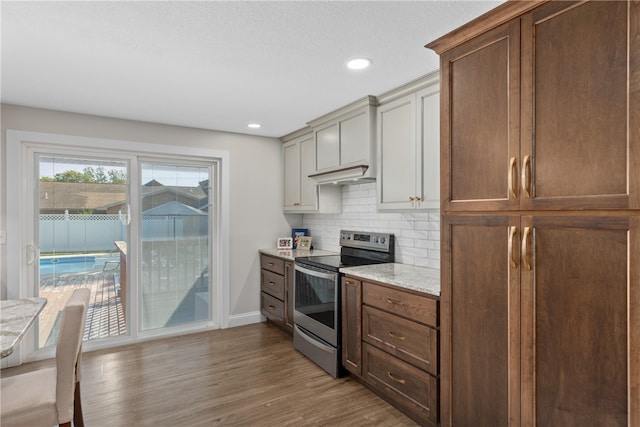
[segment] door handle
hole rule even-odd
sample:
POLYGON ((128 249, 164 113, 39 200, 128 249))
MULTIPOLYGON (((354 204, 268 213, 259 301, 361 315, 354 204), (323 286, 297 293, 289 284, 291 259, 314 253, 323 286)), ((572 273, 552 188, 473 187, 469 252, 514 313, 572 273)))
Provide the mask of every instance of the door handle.
POLYGON ((508 248, 508 252, 509 254, 511 267, 515 269, 518 265, 517 260, 517 258, 514 252, 514 250, 513 241, 516 235, 517 231, 517 227, 513 226, 509 226, 508 248))
POLYGON ((516 157, 511 157, 509 166, 508 175, 508 183, 509 197, 514 199, 517 198, 516 188, 516 184, 514 182, 514 177, 517 173, 517 164, 516 157))
POLYGON ((29 243, 26 247, 26 257, 27 265, 31 265, 34 263, 35 259, 35 252, 36 254, 35 246, 29 243))
POLYGON ((527 198, 531 197, 531 155, 525 155, 523 159, 522 165, 521 176, 521 182, 523 193, 527 198))
POLYGON ((528 270, 532 270, 532 266, 530 260, 529 262, 528 247, 528 238, 531 232, 531 227, 524 227, 521 251, 522 251, 523 263, 525 269, 528 270))

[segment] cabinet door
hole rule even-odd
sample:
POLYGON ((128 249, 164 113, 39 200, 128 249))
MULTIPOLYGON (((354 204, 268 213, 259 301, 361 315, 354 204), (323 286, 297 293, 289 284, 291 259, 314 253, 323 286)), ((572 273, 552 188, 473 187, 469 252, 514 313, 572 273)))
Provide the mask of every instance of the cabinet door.
POLYGON ((441 109, 441 129, 442 206, 444 210, 489 210, 515 208, 519 207, 518 190, 519 123, 520 115, 520 36, 519 20, 514 20, 445 53, 441 58, 441 109))
POLYGON ((416 194, 420 199, 416 205, 422 209, 440 209, 440 126, 439 89, 438 85, 434 85, 417 93, 418 127, 417 153, 416 157, 419 161, 416 179, 416 194))
POLYGON ((410 209, 414 207, 414 202, 410 199, 416 196, 415 184, 416 180, 416 149, 415 136, 416 98, 414 93, 378 107, 378 158, 379 176, 377 181, 378 193, 378 209, 410 209))
POLYGON ((301 180, 300 167, 300 146, 296 141, 283 145, 284 181, 283 209, 288 210, 297 209, 300 201, 300 184, 301 180))
POLYGON ((554 2, 536 9, 522 18, 522 156, 524 165, 523 208, 557 209, 640 208, 640 202, 640 61, 640 3, 618 1, 608 2, 554 2), (531 160, 527 165, 525 155, 531 160))
POLYGON ((340 166, 351 165, 369 164, 369 159, 371 148, 371 132, 369 128, 369 112, 368 111, 362 111, 352 117, 346 118, 340 122, 340 166))
POLYGON ((293 333, 294 319, 293 313, 294 307, 294 296, 293 298, 295 273, 294 270, 294 262, 285 261, 284 283, 285 287, 284 308, 284 327, 291 333, 293 333))
POLYGON ((520 404, 519 279, 519 248, 518 217, 445 215, 443 219, 442 241, 441 338, 441 402, 443 426, 496 426, 519 425, 520 404))
POLYGON ((558 426, 617 426, 638 425, 638 407, 640 400, 638 368, 638 312, 640 304, 639 258, 640 222, 638 217, 527 217, 523 219, 524 232, 522 281, 523 333, 523 390, 522 413, 524 425, 558 426), (635 419, 628 416, 635 406, 635 419))
POLYGON ((311 134, 309 137, 300 141, 300 197, 299 195, 300 209, 306 211, 313 211, 318 209, 318 190, 314 181, 307 176, 315 172, 315 144, 311 134))
POLYGON ((341 291, 342 301, 342 365, 350 372, 358 376, 362 376, 362 327, 361 323, 362 315, 362 282, 353 278, 345 277, 342 280, 342 287, 341 291))
POLYGON ((336 167, 340 165, 340 139, 339 125, 337 122, 322 129, 315 131, 316 149, 316 170, 320 171, 324 169, 336 167))

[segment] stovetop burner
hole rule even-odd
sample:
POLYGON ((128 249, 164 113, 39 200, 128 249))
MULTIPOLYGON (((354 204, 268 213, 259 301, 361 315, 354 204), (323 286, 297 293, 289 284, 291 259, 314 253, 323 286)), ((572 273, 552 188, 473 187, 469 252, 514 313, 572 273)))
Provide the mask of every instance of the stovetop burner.
POLYGON ((298 257, 294 261, 301 266, 309 266, 332 271, 339 271, 339 268, 391 262, 394 262, 394 238, 393 234, 366 232, 361 232, 341 231, 340 235, 341 251, 341 255, 325 255, 298 257))

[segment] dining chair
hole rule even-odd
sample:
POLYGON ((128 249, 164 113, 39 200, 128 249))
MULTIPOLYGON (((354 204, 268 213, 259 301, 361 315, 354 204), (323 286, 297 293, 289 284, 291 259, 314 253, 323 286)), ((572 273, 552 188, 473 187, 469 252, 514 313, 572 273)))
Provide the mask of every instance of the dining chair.
POLYGON ((71 427, 72 419, 74 427, 84 427, 80 396, 81 356, 86 314, 90 296, 90 289, 81 288, 75 290, 65 305, 62 315, 56 349, 56 366, 0 379, 0 426, 5 427, 50 427, 57 424, 66 427, 71 427))

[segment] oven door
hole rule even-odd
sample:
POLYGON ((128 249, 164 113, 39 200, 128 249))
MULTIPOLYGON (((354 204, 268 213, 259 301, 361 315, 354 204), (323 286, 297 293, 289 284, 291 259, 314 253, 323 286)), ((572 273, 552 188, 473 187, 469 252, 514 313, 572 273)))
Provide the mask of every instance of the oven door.
POLYGON ((338 347, 338 330, 339 326, 338 317, 340 307, 339 298, 338 273, 295 264, 294 305, 294 323, 335 347, 338 347))

